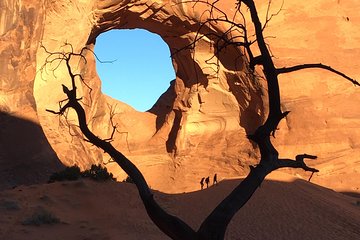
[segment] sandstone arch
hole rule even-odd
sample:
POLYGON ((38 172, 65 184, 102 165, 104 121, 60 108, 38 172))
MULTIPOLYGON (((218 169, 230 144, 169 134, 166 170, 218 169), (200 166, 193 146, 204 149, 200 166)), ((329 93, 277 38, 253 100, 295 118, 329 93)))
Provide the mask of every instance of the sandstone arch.
MULTIPOLYGON (((240 119, 241 111, 246 115, 246 111, 258 113, 262 112, 261 91, 260 86, 256 86, 245 76, 242 58, 234 59, 241 49, 233 49, 213 58, 212 63, 219 61, 221 67, 218 73, 213 65, 205 63, 213 54, 215 50, 209 51, 210 45, 208 41, 198 41, 195 52, 188 49, 179 51, 194 40, 200 25, 202 8, 193 10, 188 4, 162 3, 143 1, 132 3, 128 1, 110 1, 94 2, 92 9, 90 4, 74 3, 70 1, 65 5, 61 2, 53 3, 46 13, 44 31, 40 42, 50 51, 59 51, 65 42, 70 43, 76 52, 85 46, 93 49, 97 37, 100 33, 113 29, 124 29, 141 28, 160 35, 168 45, 173 56, 173 63, 176 73, 176 79, 151 110, 147 113, 136 112, 124 104, 118 102, 115 118, 124 134, 119 134, 115 139, 118 146, 130 155, 136 155, 140 152, 158 156, 160 162, 158 171, 164 168, 171 172, 175 161, 170 157, 178 156, 175 167, 185 150, 187 156, 191 156, 193 150, 208 157, 220 158, 228 137, 232 138, 247 125, 248 117, 240 119), (251 100, 259 104, 248 105, 251 100), (66 26, 62 29, 57 29, 59 25, 66 26), (209 148, 215 149, 207 154, 209 148), (131 124, 135 119, 137 124, 131 124), (228 83, 232 84, 231 90, 228 83), (249 110, 249 106, 255 108, 249 110), (137 132, 140 127, 141 133, 137 132)), ((59 87, 67 78, 59 67, 54 74, 48 74, 44 71, 36 76, 34 90, 41 124, 52 145, 62 161, 67 164, 78 164, 83 167, 93 162, 106 161, 97 149, 90 148, 80 139, 70 136, 62 119, 57 124, 52 115, 45 112, 46 107, 52 109, 64 96, 59 87)), ((86 73, 85 80, 92 88, 91 94, 85 86, 82 92, 87 99, 96 99, 96 101, 88 101, 89 123, 99 135, 104 136, 112 131, 108 124, 109 114, 108 103, 115 106, 115 101, 101 94, 100 81, 95 70, 94 56, 88 54, 88 64, 79 66, 79 72, 86 73)), ((46 53, 39 47, 37 55, 37 65, 39 70, 45 61, 46 53)), ((238 139, 244 152, 251 147, 243 133, 238 139)), ((219 25, 210 26, 205 30, 220 34, 226 28, 219 25)), ((238 156, 234 156, 232 161, 236 165, 238 156)), ((76 126, 70 132, 77 133, 76 126)), ((254 114, 255 118, 260 119, 260 115, 254 114)), ((149 162, 145 166, 154 164, 149 162)))

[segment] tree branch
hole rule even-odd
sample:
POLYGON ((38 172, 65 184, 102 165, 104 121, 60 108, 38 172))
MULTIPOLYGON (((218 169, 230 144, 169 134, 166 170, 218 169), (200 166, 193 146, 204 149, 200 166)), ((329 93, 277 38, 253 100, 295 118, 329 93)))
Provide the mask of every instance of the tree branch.
POLYGON ((46 111, 57 115, 63 115, 66 110, 66 109, 70 107, 69 103, 67 103, 62 107, 61 107, 59 111, 49 110, 51 109, 46 109, 46 111))
POLYGON ((259 56, 262 60, 262 64, 264 68, 263 72, 267 81, 268 88, 269 108, 269 114, 267 119, 264 124, 265 127, 261 129, 267 133, 268 135, 276 129, 279 123, 282 118, 282 112, 281 110, 279 85, 275 67, 270 53, 264 39, 262 25, 259 18, 255 4, 253 0, 238 0, 238 2, 242 2, 249 8, 252 21, 255 28, 255 33, 258 46, 261 54, 259 56))
POLYGON ((319 170, 314 168, 308 167, 304 161, 305 158, 312 159, 317 159, 317 156, 305 154, 301 154, 303 155, 297 155, 295 159, 296 160, 288 159, 278 159, 278 168, 283 168, 287 167, 294 168, 301 168, 306 171, 315 172, 319 172, 319 170))
POLYGON ((289 67, 285 67, 276 69, 276 71, 278 75, 281 74, 288 73, 305 69, 318 68, 326 70, 336 74, 348 80, 357 86, 360 86, 359 82, 356 80, 337 70, 331 67, 320 63, 315 63, 317 64, 305 64, 297 65, 289 67))

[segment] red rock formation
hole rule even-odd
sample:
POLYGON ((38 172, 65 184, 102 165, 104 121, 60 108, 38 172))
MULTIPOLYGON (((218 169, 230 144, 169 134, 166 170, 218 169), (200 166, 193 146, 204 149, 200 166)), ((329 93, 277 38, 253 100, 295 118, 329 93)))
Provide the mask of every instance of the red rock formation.
POLYGON ((47 180, 49 174, 58 169, 61 165, 39 125, 39 123, 33 91, 34 83, 36 72, 36 54, 43 29, 44 8, 42 3, 37 1, 1 1, 0 6, 0 189, 11 187, 21 184, 42 182, 47 180))
MULTIPOLYGON (((101 94, 101 81, 96 73, 94 55, 87 53, 87 64, 80 64, 78 70, 92 90, 78 83, 79 90, 86 104, 89 124, 98 135, 105 138, 111 135, 109 103, 113 107, 119 132, 115 134, 114 144, 139 166, 152 187, 168 191, 185 191, 197 187, 199 178, 217 172, 221 177, 239 176, 247 170, 246 165, 256 159, 256 151, 246 137, 262 120, 265 112, 263 100, 265 96, 261 81, 252 81, 246 73, 240 49, 226 49, 207 63, 215 51, 208 38, 198 41, 193 51, 180 49, 194 41, 201 22, 206 18, 205 5, 170 1, 72 1, 68 0, 52 1, 12 1, 1 2, 0 33, 1 76, 0 103, 2 111, 40 124, 51 146, 44 146, 42 150, 51 156, 51 147, 65 165, 78 164, 83 168, 92 163, 107 162, 107 156, 78 137, 69 135, 68 123, 75 124, 73 114, 69 113, 67 122, 45 111, 45 109, 58 109, 58 102, 64 98, 61 85, 70 83, 65 67, 61 65, 53 72, 50 65, 47 72, 41 70, 48 54, 40 47, 40 42, 50 51, 71 50, 63 47, 64 43, 70 43, 76 52, 86 46, 93 50, 97 35, 110 29, 143 28, 160 35, 168 45, 173 55, 173 63, 176 73, 176 79, 149 112, 141 113, 124 104, 101 94), (212 64, 219 62, 219 68, 212 64)), ((276 144, 281 155, 292 157, 301 151, 318 155, 320 159, 320 173, 314 180, 327 186, 355 191, 359 183, 349 188, 359 171, 354 158, 359 152, 358 142, 360 133, 357 127, 360 117, 355 108, 360 96, 357 90, 344 80, 325 72, 309 70, 285 76, 280 82, 284 104, 283 108, 292 112, 280 126, 276 144), (350 174, 350 178, 342 177, 342 173, 350 174), (334 178, 344 184, 334 183, 334 178), (343 169, 342 165, 352 167, 343 169)), ((356 42, 360 34, 356 26, 359 22, 359 5, 355 0, 330 3, 324 0, 318 0, 310 3, 303 3, 286 1, 282 11, 266 27, 266 34, 277 38, 268 38, 278 66, 286 66, 307 62, 320 62, 328 64, 358 78, 358 63, 352 60, 359 50, 356 42)), ((225 24, 211 23, 203 32, 223 33, 226 29, 225 24)), ((223 1, 219 6, 230 15, 234 11, 235 1, 223 1)), ((265 17, 267 5, 259 2, 261 18, 265 17)), ((125 177, 117 167, 109 164, 109 168, 121 177, 125 177)), ((276 13, 281 1, 275 1, 271 9, 276 13)), ((78 135, 77 127, 70 127, 70 133, 78 135)), ((9 159, 0 157, 5 164, 9 159)))

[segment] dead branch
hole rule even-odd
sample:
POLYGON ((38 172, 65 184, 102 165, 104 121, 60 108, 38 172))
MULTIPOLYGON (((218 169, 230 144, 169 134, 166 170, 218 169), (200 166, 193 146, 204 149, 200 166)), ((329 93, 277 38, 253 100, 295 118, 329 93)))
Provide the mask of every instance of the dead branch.
POLYGON ((268 3, 268 5, 266 15, 266 19, 262 29, 263 31, 267 26, 267 25, 272 19, 274 17, 278 15, 279 15, 279 13, 283 10, 284 0, 283 0, 281 5, 277 12, 272 14, 269 16, 271 4, 272 2, 272 0, 269 0, 268 3))
POLYGON ((276 69, 276 73, 279 75, 280 74, 288 73, 297 71, 307 69, 317 68, 326 70, 336 74, 348 80, 357 86, 360 86, 359 82, 356 80, 337 70, 329 66, 320 63, 317 63, 313 64, 303 64, 289 67, 285 67, 276 69))
MULTIPOLYGON (((114 136, 115 132, 118 132, 117 128, 117 124, 114 123, 113 119, 115 115, 115 109, 113 109, 112 105, 108 104, 107 103, 110 114, 109 120, 112 127, 112 132, 110 137, 106 139, 104 139, 104 141, 108 141, 110 142, 114 140, 114 136)), ((116 109, 116 106, 115 107, 116 109)))
POLYGON ((317 156, 305 154, 301 154, 303 155, 297 155, 295 158, 295 160, 289 159, 278 159, 278 168, 290 167, 291 168, 300 168, 306 171, 315 172, 319 172, 319 170, 314 168, 308 167, 304 161, 306 158, 309 159, 317 159, 317 156))

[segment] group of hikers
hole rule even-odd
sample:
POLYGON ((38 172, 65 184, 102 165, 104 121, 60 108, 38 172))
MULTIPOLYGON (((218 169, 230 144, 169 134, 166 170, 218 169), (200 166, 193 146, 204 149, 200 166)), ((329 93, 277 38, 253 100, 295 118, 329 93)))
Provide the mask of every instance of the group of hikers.
MULTIPOLYGON (((205 177, 202 178, 200 182, 201 187, 201 191, 204 187, 204 183, 206 184, 206 188, 210 187, 209 186, 210 181, 210 177, 209 176, 205 178, 205 177)), ((217 175, 215 172, 213 179, 213 185, 214 185, 218 183, 217 179, 217 175)))

